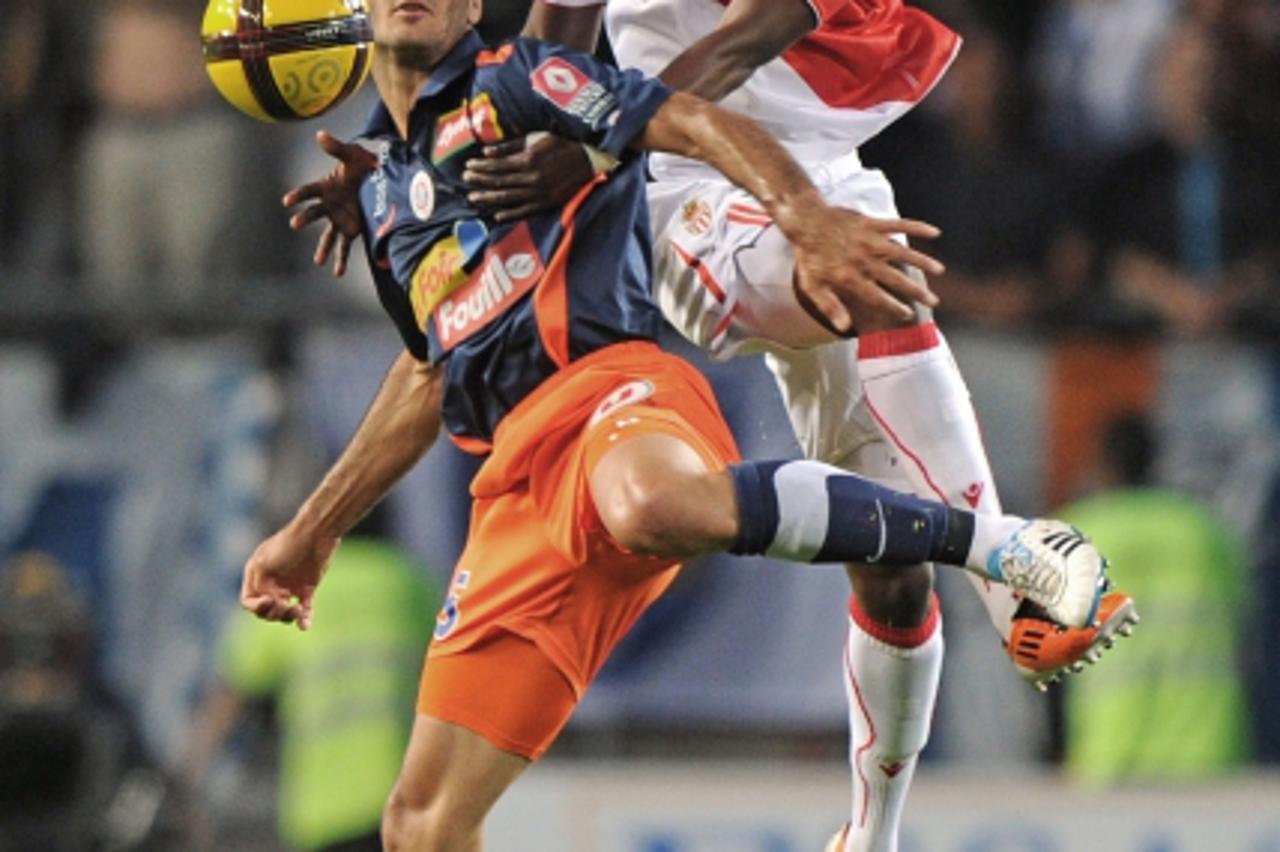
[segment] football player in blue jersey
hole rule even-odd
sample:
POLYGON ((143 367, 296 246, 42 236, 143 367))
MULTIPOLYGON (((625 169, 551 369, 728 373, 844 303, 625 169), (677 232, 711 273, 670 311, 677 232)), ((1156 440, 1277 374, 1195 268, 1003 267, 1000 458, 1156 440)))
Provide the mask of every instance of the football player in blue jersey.
POLYGON ((756 124, 643 76, 602 65, 591 58, 523 39, 488 50, 470 28, 481 12, 478 0, 373 0, 374 77, 381 99, 364 134, 376 152, 344 158, 330 177, 290 195, 293 202, 312 202, 297 221, 340 220, 332 206, 359 197, 357 223, 379 296, 406 343, 354 437, 290 522, 258 547, 245 566, 240 603, 259 617, 309 627, 314 591, 340 538, 425 452, 443 427, 463 448, 487 456, 472 485, 472 526, 429 650, 411 742, 383 817, 388 850, 479 850, 483 818, 508 785, 549 747, 615 643, 674 577, 682 560, 705 552, 765 553, 800 562, 869 561, 891 566, 931 561, 960 566, 1019 588, 1067 624, 1092 620, 1105 580, 1103 559, 1079 533, 1061 523, 979 515, 907 496, 815 461, 743 462, 705 380, 690 365, 656 347, 660 313, 649 297, 650 244, 640 150, 668 151, 705 160, 755 196, 793 245, 800 285, 835 328, 849 329, 848 298, 887 323, 911 314, 910 302, 934 302, 926 288, 900 275, 878 283, 849 268, 849 244, 866 244, 879 262, 937 269, 934 260, 889 238, 892 233, 929 236, 929 225, 899 219, 868 229, 861 216, 827 205, 799 166, 756 124), (585 142, 621 161, 556 212, 501 224, 469 201, 463 151, 540 129, 585 142))

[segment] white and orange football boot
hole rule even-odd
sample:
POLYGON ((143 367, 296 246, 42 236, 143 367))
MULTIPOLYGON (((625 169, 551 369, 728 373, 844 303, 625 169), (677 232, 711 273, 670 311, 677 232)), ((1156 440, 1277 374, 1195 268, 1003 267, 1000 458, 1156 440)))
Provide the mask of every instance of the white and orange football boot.
POLYGON ((1129 636, 1140 620, 1131 597, 1121 592, 1110 592, 1102 596, 1095 619, 1091 625, 1079 628, 1066 627, 1050 619, 1041 608, 1025 599, 1014 617, 1006 649, 1020 675, 1040 691, 1045 691, 1050 684, 1058 682, 1065 675, 1082 671, 1086 665, 1096 663, 1103 651, 1112 647, 1116 638, 1129 636))
POLYGON ((845 852, 845 844, 850 828, 849 824, 845 823, 830 839, 824 848, 824 852, 845 852))

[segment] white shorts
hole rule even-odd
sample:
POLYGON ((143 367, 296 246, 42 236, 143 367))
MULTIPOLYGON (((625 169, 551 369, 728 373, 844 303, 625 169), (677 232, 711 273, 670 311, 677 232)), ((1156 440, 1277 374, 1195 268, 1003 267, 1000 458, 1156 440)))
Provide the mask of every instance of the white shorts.
MULTIPOLYGON (((686 338, 718 360, 760 351, 777 381, 804 456, 825 461, 904 491, 912 489, 888 443, 884 441, 865 404, 856 363, 856 341, 839 339, 811 317, 797 301, 793 287, 794 257, 788 242, 754 197, 715 174, 698 172, 687 180, 651 182, 648 191, 654 237, 654 297, 669 322, 686 338)), ((881 171, 863 168, 855 152, 809 169, 810 177, 828 202, 879 218, 898 217, 891 186, 881 171)))

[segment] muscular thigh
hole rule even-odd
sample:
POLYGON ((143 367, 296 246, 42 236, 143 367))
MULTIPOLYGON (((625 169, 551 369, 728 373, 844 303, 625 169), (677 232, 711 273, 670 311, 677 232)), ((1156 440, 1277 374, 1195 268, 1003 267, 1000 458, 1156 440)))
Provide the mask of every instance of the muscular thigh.
POLYGON ((419 713, 416 717, 396 789, 397 796, 415 809, 436 808, 469 822, 479 823, 499 797, 529 765, 529 760, 498 747, 484 737, 462 726, 419 713))
POLYGON ((766 353, 764 360, 776 382, 804 457, 825 462, 865 477, 885 486, 910 493, 914 490, 893 447, 884 437, 866 401, 857 367, 856 341, 842 341, 801 351, 775 348, 766 353))

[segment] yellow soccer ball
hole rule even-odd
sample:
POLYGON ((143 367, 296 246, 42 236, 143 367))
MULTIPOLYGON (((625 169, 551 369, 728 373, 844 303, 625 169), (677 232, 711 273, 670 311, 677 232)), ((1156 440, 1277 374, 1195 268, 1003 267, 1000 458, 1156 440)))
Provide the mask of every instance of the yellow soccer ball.
POLYGON ((215 87, 234 107, 261 121, 293 121, 316 117, 338 104, 359 88, 369 72, 373 36, 365 0, 209 0, 203 20, 202 35, 205 66, 215 87))

